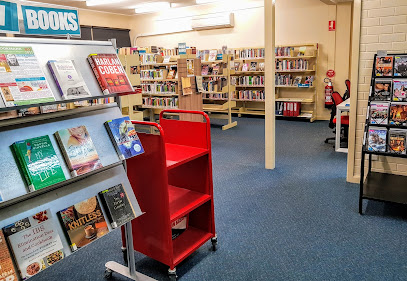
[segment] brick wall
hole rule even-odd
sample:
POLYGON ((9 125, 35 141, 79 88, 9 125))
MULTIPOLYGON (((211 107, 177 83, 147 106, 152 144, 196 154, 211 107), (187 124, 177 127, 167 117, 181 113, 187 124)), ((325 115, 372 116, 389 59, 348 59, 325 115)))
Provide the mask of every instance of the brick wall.
MULTIPOLYGON (((407 53, 407 44, 406 40, 407 26, 407 0, 362 0, 360 51, 358 97, 357 119, 356 138, 356 148, 354 176, 360 176, 361 156, 361 152, 363 137, 363 132, 366 115, 368 97, 373 64, 373 58, 375 53, 379 50, 387 50, 391 52, 407 53)), ((407 160, 403 159, 387 157, 380 157, 378 161, 373 161, 373 169, 390 173, 407 175, 407 160)))

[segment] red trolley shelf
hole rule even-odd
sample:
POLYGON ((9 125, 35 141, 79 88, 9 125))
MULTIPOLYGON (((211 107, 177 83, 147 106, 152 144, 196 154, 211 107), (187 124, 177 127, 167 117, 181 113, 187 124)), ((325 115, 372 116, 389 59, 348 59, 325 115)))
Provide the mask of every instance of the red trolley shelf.
POLYGON ((211 149, 210 126, 209 118, 205 113, 197 111, 171 110, 163 110, 160 116, 160 126, 156 123, 133 121, 137 128, 141 126, 154 127, 149 133, 137 131, 146 153, 127 160, 128 177, 141 208, 145 214, 132 222, 133 242, 135 250, 169 266, 169 276, 171 280, 176 280, 176 266, 209 240, 211 240, 213 249, 216 250, 217 238, 215 230, 213 196, 212 162, 211 149), (188 215, 188 228, 176 238, 172 240, 172 223, 188 215), (166 114, 180 114, 179 120, 165 118, 166 114), (202 119, 203 122, 191 121, 184 121, 189 116, 195 116, 193 120, 202 119), (202 118, 195 118, 198 114, 202 118))

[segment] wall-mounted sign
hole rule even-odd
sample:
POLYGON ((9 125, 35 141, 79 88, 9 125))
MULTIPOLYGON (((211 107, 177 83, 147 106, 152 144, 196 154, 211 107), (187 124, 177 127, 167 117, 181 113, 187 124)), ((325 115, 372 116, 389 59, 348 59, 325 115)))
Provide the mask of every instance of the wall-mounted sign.
POLYGON ((329 78, 333 78, 335 75, 336 74, 334 70, 332 69, 331 69, 327 71, 326 76, 329 78))
POLYGON ((49 8, 33 6, 26 6, 22 5, 22 11, 24 22, 25 32, 26 34, 47 35, 80 35, 80 30, 79 19, 77 10, 59 9, 53 8, 49 8))
POLYGON ((334 20, 330 21, 329 22, 329 31, 335 31, 336 29, 336 21, 334 20))
POLYGON ((186 49, 186 43, 178 43, 178 50, 180 55, 183 54, 187 54, 186 49))
POLYGON ((17 4, 15 3, 8 2, 4 1, 0 1, 0 31, 11 32, 19 32, 19 26, 17 8, 17 4))

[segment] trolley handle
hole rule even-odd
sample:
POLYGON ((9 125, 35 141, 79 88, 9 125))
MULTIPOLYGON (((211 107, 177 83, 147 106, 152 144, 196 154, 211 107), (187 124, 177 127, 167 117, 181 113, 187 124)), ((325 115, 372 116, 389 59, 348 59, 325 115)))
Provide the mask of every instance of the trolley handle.
POLYGON ((139 121, 131 120, 132 124, 137 125, 147 126, 154 127, 159 130, 161 136, 164 136, 164 132, 162 127, 158 124, 153 122, 139 121))
POLYGON ((160 120, 163 119, 163 115, 166 113, 180 113, 191 114, 202 115, 205 119, 207 124, 208 123, 209 125, 210 121, 209 117, 205 112, 201 111, 189 110, 171 109, 165 109, 161 111, 160 116, 160 120))

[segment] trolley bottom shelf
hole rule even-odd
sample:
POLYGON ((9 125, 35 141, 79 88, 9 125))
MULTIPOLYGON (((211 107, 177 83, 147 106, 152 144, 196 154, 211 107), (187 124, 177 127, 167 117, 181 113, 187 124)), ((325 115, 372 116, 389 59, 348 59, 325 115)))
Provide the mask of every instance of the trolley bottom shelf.
POLYGON ((380 201, 392 202, 396 203, 407 204, 407 176, 403 176, 383 173, 370 172, 367 176, 363 186, 363 194, 362 199, 368 199, 380 201))

